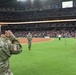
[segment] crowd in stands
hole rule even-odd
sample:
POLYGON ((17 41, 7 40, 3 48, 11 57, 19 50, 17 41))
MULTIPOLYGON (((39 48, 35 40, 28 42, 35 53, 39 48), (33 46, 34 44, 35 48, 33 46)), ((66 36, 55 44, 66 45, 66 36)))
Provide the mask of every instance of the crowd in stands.
POLYGON ((48 38, 58 37, 59 33, 64 39, 65 35, 67 38, 74 37, 76 36, 74 31, 70 30, 51 30, 49 31, 22 31, 14 32, 14 35, 17 37, 26 37, 28 33, 29 32, 31 33, 33 37, 37 38, 41 38, 50 37, 48 38))
MULTIPOLYGON (((30 30, 30 32, 33 36, 34 37, 47 37, 45 36, 52 37, 56 37, 60 34, 63 36, 61 37, 65 37, 65 33, 67 37, 75 37, 76 23, 76 22, 72 22, 74 21, 70 22, 59 22, 55 23, 51 22, 53 23, 48 23, 34 24, 30 24, 14 25, 8 25, 1 28, 4 30, 13 30, 13 31, 15 35, 15 36, 20 37, 26 37, 27 34, 30 30), (34 27, 34 31, 33 29, 34 27)), ((8 11, 0 11, 0 21, 10 21, 8 22, 13 21, 19 21, 17 22, 22 21, 33 21, 48 20, 52 20, 67 19, 71 19, 76 18, 76 8, 67 8, 63 9, 59 8, 61 9, 53 9, 47 10, 31 11, 12 11, 14 12, 8 11)))
POLYGON ((18 30, 19 29, 26 30, 28 28, 33 28, 31 29, 36 28, 36 29, 39 28, 56 28, 54 27, 58 28, 62 27, 61 28, 65 27, 63 28, 69 27, 73 27, 71 28, 76 27, 76 22, 60 22, 54 23, 56 22, 52 22, 50 23, 41 23, 37 24, 39 23, 35 24, 19 24, 15 25, 17 24, 13 25, 14 24, 10 25, 6 25, 2 26, 2 29, 8 29, 6 30, 11 29, 15 30, 14 29, 18 30))
POLYGON ((75 37, 76 27, 76 22, 58 22, 56 23, 48 23, 34 24, 27 24, 23 25, 25 24, 19 25, 8 25, 2 26, 2 30, 12 30, 14 33, 16 37, 26 37, 28 32, 30 31, 30 32, 33 36, 34 37, 47 37, 45 36, 52 37, 56 37, 60 34, 63 36, 61 37, 65 37, 65 33, 67 36, 68 37, 75 37))
POLYGON ((0 11, 0 21, 30 21, 43 20, 48 20, 59 19, 57 20, 62 19, 70 19, 75 18, 76 14, 76 8, 75 7, 73 8, 67 8, 61 9, 63 8, 57 9, 44 10, 34 11, 11 11, 13 12, 9 11, 0 11))

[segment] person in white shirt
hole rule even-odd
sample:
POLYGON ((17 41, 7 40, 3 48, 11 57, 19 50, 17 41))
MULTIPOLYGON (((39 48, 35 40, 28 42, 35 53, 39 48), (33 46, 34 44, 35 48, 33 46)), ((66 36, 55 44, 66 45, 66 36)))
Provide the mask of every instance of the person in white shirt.
POLYGON ((61 40, 61 34, 58 35, 59 40, 61 40))

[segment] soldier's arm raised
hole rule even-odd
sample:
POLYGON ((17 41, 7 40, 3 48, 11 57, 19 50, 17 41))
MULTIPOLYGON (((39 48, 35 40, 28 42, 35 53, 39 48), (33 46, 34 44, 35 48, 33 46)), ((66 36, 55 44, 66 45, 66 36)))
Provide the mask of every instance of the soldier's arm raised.
POLYGON ((13 34, 10 30, 8 31, 6 31, 6 36, 9 37, 9 38, 12 43, 10 44, 10 48, 11 54, 17 54, 21 52, 22 52, 22 47, 19 41, 13 34))

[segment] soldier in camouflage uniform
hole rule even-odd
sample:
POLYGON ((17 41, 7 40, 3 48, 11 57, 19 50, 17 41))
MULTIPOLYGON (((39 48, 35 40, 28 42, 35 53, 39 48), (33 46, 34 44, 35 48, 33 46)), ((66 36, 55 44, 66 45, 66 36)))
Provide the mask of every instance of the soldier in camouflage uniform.
POLYGON ((29 32, 27 36, 28 44, 28 49, 31 50, 31 46, 32 40, 32 36, 29 32))
POLYGON ((18 54, 22 52, 22 47, 19 41, 18 41, 10 30, 9 30, 7 31, 6 32, 4 36, 3 34, 0 38, 0 75, 13 75, 13 74, 10 69, 9 64, 9 58, 10 58, 12 54, 18 54))

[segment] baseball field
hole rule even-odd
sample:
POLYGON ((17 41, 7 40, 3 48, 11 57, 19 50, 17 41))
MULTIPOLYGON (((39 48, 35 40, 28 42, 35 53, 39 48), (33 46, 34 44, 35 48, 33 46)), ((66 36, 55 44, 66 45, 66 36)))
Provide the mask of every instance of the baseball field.
POLYGON ((10 59, 10 63, 11 69, 14 75, 76 75, 76 46, 75 42, 76 44, 76 39, 72 38, 62 38, 59 42, 58 38, 51 39, 49 38, 44 38, 46 39, 40 38, 34 38, 32 42, 32 46, 31 50, 28 50, 28 47, 26 38, 19 38, 20 41, 22 45, 23 49, 22 53, 21 53, 17 55, 12 55, 12 57, 10 59))

